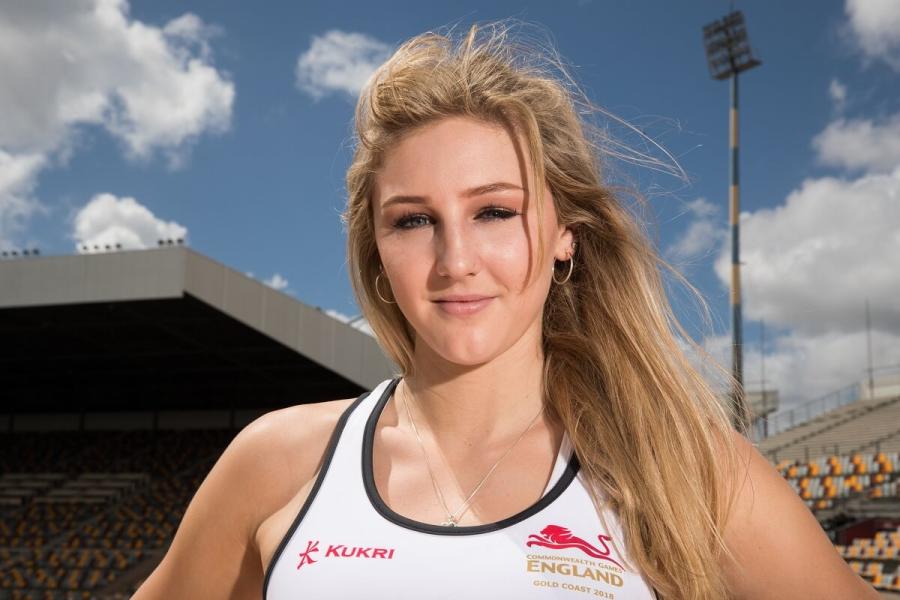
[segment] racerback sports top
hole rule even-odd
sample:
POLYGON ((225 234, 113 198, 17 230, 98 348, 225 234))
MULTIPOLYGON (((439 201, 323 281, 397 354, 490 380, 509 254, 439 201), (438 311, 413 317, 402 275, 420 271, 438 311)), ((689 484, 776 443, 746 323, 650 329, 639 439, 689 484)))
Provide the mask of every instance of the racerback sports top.
POLYGON ((374 598, 388 600, 458 599, 577 600, 583 598, 615 600, 654 600, 659 597, 639 573, 627 569, 622 534, 614 514, 607 510, 601 520, 578 473, 579 464, 565 435, 547 489, 536 503, 519 513, 495 523, 449 528, 415 521, 394 512, 380 497, 374 482, 372 459, 376 422, 400 379, 386 380, 369 393, 359 397, 338 420, 311 492, 276 551, 267 570, 262 595, 267 600, 374 598))

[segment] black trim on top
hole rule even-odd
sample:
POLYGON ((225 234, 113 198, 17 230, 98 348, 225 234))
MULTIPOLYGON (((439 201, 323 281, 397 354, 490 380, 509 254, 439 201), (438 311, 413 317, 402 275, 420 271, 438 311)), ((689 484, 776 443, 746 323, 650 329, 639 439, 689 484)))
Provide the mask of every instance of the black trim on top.
POLYGON ((412 520, 397 513, 386 505, 378 493, 374 478, 373 458, 374 435, 378 420, 388 400, 401 379, 396 377, 385 390, 370 415, 366 424, 362 447, 362 462, 364 486, 371 503, 378 513, 391 522, 408 529, 430 534, 455 536, 480 534, 499 530, 508 527, 526 519, 537 513, 557 499, 575 478, 579 469, 578 459, 573 452, 564 472, 560 478, 548 493, 531 506, 516 514, 494 523, 471 526, 445 527, 412 520))
POLYGON ((308 496, 288 530, 282 539, 267 567, 263 584, 263 599, 267 598, 267 588, 273 569, 285 548, 309 509, 321 486, 332 459, 342 432, 350 415, 370 392, 364 392, 343 412, 334 429, 323 457, 323 461, 313 486, 308 496))

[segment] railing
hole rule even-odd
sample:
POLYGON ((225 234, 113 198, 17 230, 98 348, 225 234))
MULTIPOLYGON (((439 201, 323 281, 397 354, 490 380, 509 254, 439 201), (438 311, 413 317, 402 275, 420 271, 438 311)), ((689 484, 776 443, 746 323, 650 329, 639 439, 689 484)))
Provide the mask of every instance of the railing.
POLYGON ((779 412, 767 417, 768 429, 767 433, 769 437, 788 430, 807 422, 818 416, 827 412, 854 402, 860 398, 860 385, 855 383, 800 405, 789 410, 779 412))

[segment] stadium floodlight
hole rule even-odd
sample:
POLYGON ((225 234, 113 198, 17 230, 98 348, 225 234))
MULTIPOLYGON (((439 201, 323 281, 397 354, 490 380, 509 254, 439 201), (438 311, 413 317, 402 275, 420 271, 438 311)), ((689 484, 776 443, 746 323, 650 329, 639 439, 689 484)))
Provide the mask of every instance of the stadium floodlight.
POLYGON ((736 420, 742 420, 746 414, 743 390, 742 329, 740 281, 739 226, 740 205, 739 198, 738 142, 739 138, 738 103, 738 75, 762 63, 752 55, 743 15, 741 11, 733 11, 726 16, 703 27, 703 35, 710 75, 717 80, 731 79, 730 138, 730 189, 729 194, 732 261, 731 277, 732 335, 732 373, 736 386, 732 393, 732 402, 736 420))
POLYGON ((734 11, 723 18, 706 25, 703 29, 704 42, 710 74, 714 79, 723 80, 760 65, 760 61, 753 56, 749 43, 743 15, 741 11, 734 11))

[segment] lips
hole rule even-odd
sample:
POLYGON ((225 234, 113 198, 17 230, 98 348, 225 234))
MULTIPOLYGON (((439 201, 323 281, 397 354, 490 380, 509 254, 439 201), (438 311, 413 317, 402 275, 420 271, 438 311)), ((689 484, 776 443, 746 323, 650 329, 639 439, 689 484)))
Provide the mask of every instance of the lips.
POLYGON ((485 299, 490 299, 491 297, 485 295, 475 294, 454 294, 441 297, 436 300, 438 302, 468 302, 477 301, 485 299))
POLYGON ((482 310, 489 305, 494 298, 480 295, 450 295, 435 301, 439 308, 445 312, 452 315, 463 316, 474 314, 482 310))

